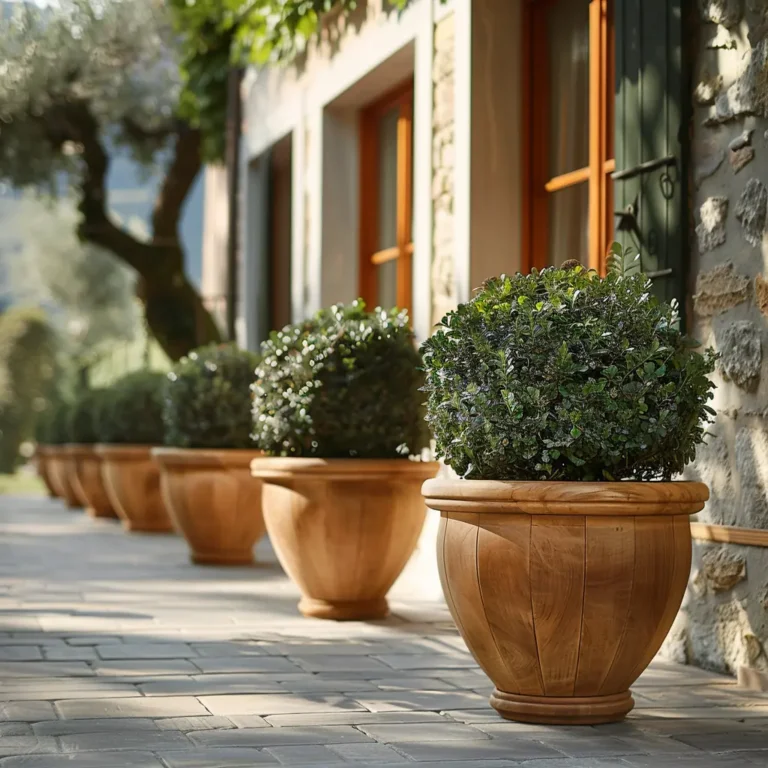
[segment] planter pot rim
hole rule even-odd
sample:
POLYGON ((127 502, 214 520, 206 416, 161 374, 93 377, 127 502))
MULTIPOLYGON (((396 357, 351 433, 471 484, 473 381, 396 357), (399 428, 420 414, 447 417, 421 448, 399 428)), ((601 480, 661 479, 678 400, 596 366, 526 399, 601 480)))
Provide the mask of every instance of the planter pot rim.
POLYGON ((168 447, 156 447, 151 449, 151 454, 154 460, 161 466, 165 468, 204 467, 228 467, 248 469, 253 460, 263 455, 261 451, 256 449, 207 449, 168 447))
POLYGON ((94 450, 93 444, 66 444, 64 447, 65 451, 69 456, 80 457, 85 457, 93 454, 94 450))
POLYGON ((341 480, 354 481, 403 477, 408 477, 414 480, 423 480, 434 476, 440 467, 438 462, 413 461, 406 459, 330 459, 295 457, 264 457, 254 459, 250 464, 252 476, 265 480, 276 480, 300 477, 305 478, 316 478, 320 480, 341 480))
POLYGON ((107 459, 134 460, 145 460, 150 458, 150 452, 153 446, 149 445, 121 444, 105 444, 101 443, 94 446, 95 453, 107 459))
POLYGON ((428 507, 444 512, 458 512, 492 514, 530 514, 635 516, 642 515, 670 515, 693 514, 701 510, 709 496, 709 490, 704 483, 683 481, 615 482, 517 481, 459 480, 435 478, 425 482, 421 490, 428 507))

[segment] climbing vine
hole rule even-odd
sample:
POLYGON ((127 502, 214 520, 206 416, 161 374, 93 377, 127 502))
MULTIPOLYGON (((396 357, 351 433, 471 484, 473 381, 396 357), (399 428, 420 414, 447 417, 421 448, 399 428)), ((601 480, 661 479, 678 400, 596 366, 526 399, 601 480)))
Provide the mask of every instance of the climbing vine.
MULTIPOLYGON (((303 51, 316 32, 322 15, 339 6, 341 14, 350 14, 362 0, 170 0, 177 31, 181 37, 182 55, 181 64, 184 87, 180 107, 182 116, 201 129, 203 136, 203 150, 206 160, 220 160, 224 157, 227 83, 229 67, 253 64, 286 63, 303 51)), ((410 0, 388 0, 393 9, 403 9, 410 0)))

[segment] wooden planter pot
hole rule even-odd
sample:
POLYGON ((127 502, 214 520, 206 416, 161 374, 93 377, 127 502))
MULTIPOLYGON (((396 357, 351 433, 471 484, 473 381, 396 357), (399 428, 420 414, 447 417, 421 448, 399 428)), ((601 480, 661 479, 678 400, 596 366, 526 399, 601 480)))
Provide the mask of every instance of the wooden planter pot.
POLYGON ((691 563, 691 536, 688 516, 702 509, 709 492, 702 483, 639 483, 513 482, 430 480, 422 488, 428 507, 442 511, 437 557, 444 593, 454 619, 471 652, 496 687, 490 702, 504 718, 525 722, 555 724, 593 724, 621 720, 635 705, 628 689, 655 656, 673 622, 686 589, 691 563))
POLYGON ((77 494, 84 503, 87 513, 93 518, 118 518, 109 499, 102 475, 103 458, 97 454, 93 445, 73 445, 68 447, 68 451, 75 463, 75 478, 73 482, 77 494))
POLYGON ((50 497, 55 498, 59 495, 51 479, 49 467, 49 446, 38 444, 35 449, 35 464, 38 475, 44 484, 50 497))
POLYGON ((378 460, 287 458, 257 458, 251 464, 252 475, 264 482, 262 501, 267 531, 283 568, 303 592, 298 608, 304 616, 341 620, 382 618, 388 614, 386 595, 414 551, 427 512, 418 490, 423 481, 436 473, 438 464, 403 460, 378 460))
POLYGON ((162 494, 175 527, 184 535, 190 548, 191 561, 198 564, 233 565, 245 565, 253 563, 253 546, 264 534, 265 528, 261 508, 261 484, 250 476, 250 461, 262 453, 251 450, 221 450, 154 448, 151 454, 160 468, 162 494))
POLYGON ((73 509, 80 508, 80 503, 71 482, 72 476, 70 472, 70 458, 67 453, 66 447, 61 445, 48 446, 48 458, 47 465, 50 479, 57 496, 64 500, 68 508, 73 509))
POLYGON ((117 445, 102 445, 95 446, 96 451, 102 458, 102 475, 109 500, 126 530, 134 532, 164 533, 173 531, 173 527, 162 498, 160 488, 160 470, 151 457, 151 446, 117 445))
POLYGON ((74 444, 67 444, 62 447, 63 451, 63 458, 66 471, 69 480, 69 484, 76 501, 77 508, 84 508, 88 505, 77 474, 77 455, 81 446, 74 444))

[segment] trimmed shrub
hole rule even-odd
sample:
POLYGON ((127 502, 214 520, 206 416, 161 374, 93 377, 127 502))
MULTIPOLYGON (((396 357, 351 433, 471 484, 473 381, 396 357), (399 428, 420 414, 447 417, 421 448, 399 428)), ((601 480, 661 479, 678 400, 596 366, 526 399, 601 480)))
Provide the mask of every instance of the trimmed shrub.
POLYGON ((0 473, 12 473, 20 461, 19 450, 22 442, 33 437, 38 408, 53 375, 54 335, 42 310, 12 307, 0 316, 0 473))
POLYGON ((72 404, 65 400, 59 400, 52 403, 49 412, 46 431, 47 443, 51 445, 61 445, 72 442, 70 429, 71 427, 71 418, 72 404))
POLYGON ((78 444, 94 444, 100 442, 100 436, 99 432, 101 412, 108 394, 106 389, 83 389, 76 398, 69 413, 69 431, 72 442, 78 444))
POLYGON ((165 425, 165 440, 167 445, 185 448, 242 449, 253 447, 251 436, 252 383, 259 358, 256 354, 239 348, 233 344, 206 346, 195 350, 176 363, 168 375, 163 413, 165 425))
POLYGON ((163 393, 165 386, 165 373, 142 370, 125 375, 108 388, 101 399, 101 405, 98 409, 97 426, 98 441, 104 443, 134 445, 162 445, 164 434, 162 415, 163 393))
POLYGON ((311 319, 271 334, 270 339, 262 344, 262 360, 256 371, 254 410, 254 437, 257 445, 270 455, 334 458, 396 458, 418 453, 429 441, 423 418, 421 358, 415 348, 406 313, 397 310, 366 312, 362 300, 347 306, 337 305, 320 312, 311 319))
POLYGON ((428 417, 440 456, 462 477, 474 479, 591 481, 671 479, 693 458, 696 445, 704 440, 704 425, 715 412, 707 405, 714 385, 709 379, 716 357, 709 349, 703 356, 694 350, 698 343, 679 333, 675 308, 660 303, 650 294, 651 283, 643 274, 626 274, 622 259, 604 279, 576 265, 490 279, 472 300, 445 316, 438 331, 421 346, 427 375, 428 417))

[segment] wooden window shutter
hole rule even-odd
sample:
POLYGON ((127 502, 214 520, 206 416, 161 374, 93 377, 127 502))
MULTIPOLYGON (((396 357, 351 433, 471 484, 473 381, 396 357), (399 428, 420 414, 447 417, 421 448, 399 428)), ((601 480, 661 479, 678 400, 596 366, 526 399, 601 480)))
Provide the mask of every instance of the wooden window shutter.
POLYGON ((614 174, 615 229, 617 240, 640 250, 642 270, 652 278, 654 293, 665 302, 676 298, 680 302, 682 322, 688 260, 687 177, 687 78, 682 47, 685 0, 616 0, 615 17, 616 43, 616 82, 615 127, 616 170, 614 174))

